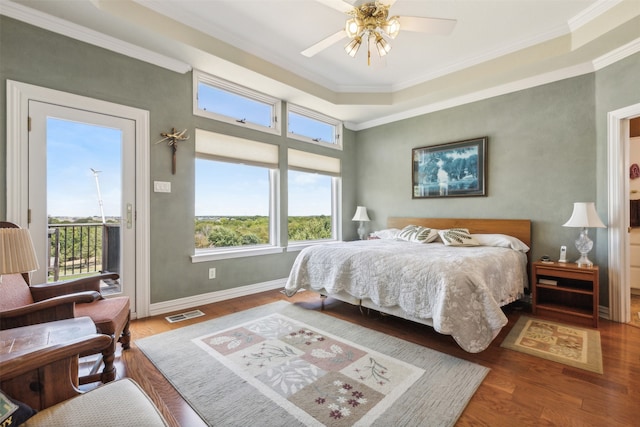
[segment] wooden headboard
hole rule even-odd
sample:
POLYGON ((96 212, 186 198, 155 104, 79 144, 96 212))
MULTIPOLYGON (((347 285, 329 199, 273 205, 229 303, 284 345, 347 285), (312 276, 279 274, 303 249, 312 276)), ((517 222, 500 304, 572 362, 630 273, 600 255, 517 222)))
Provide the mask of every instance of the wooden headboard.
POLYGON ((420 218, 398 217, 389 217, 387 223, 388 228, 397 228, 401 229, 408 225, 418 225, 436 229, 461 228, 467 228, 470 233, 479 234, 506 234, 517 238, 531 248, 531 221, 523 219, 479 219, 457 218, 420 218))

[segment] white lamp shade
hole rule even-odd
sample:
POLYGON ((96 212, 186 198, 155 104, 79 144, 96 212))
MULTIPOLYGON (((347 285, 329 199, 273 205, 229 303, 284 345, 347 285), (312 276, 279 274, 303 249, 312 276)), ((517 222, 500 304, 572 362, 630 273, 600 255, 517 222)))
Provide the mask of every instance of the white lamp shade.
POLYGON ((20 228, 0 228, 0 275, 7 274, 25 273, 37 270, 39 267, 34 247, 28 229, 20 228))
POLYGON ((607 228, 600 219, 598 215, 593 202, 575 202, 573 212, 570 218, 563 226, 568 227, 603 228, 607 228))
POLYGON ((351 219, 354 221, 370 221, 370 220, 367 213, 367 208, 363 206, 358 206, 355 214, 353 218, 351 219))

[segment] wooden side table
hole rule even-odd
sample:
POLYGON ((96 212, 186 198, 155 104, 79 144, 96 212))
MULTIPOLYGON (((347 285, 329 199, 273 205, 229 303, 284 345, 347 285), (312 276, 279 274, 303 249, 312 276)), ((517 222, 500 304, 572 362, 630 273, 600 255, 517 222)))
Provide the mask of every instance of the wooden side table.
POLYGON ((598 266, 588 267, 578 267, 576 263, 540 262, 534 262, 532 266, 532 274, 533 292, 532 309, 533 315, 537 314, 563 321, 567 321, 597 328, 599 313, 599 270, 598 266))
POLYGON ((88 317, 81 317, 9 329, 0 331, 0 387, 6 394, 39 410, 70 398, 78 394, 78 359, 80 353, 91 351, 98 352, 110 345, 112 340, 110 336, 96 333, 95 323, 88 317))

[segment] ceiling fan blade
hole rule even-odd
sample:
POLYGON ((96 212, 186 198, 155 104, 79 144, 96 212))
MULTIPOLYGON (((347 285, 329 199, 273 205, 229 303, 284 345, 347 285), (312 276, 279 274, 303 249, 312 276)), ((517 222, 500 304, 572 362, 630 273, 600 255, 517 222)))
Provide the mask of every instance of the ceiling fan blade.
POLYGON ((329 36, 301 52, 301 54, 307 57, 311 57, 323 50, 343 39, 347 37, 345 30, 340 30, 334 34, 329 36))
POLYGON ((341 12, 346 14, 354 10, 354 6, 346 1, 341 0, 316 0, 316 1, 341 12))
POLYGON ((400 31, 411 31, 437 35, 449 35, 453 30, 458 20, 450 19, 433 18, 423 17, 400 16, 398 17, 400 24, 400 31))

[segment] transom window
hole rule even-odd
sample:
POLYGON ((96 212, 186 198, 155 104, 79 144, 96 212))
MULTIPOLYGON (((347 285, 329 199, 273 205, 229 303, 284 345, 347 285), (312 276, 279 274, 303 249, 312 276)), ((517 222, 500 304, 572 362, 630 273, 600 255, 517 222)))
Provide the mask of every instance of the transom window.
POLYGON ((319 144, 338 149, 342 149, 342 122, 327 116, 299 106, 287 104, 287 136, 296 139, 307 142, 319 144))
POLYGON ((281 108, 281 100, 271 97, 199 71, 194 71, 194 103, 193 114, 241 126, 276 134, 281 134, 279 115, 281 108))

